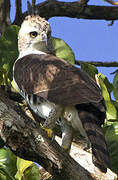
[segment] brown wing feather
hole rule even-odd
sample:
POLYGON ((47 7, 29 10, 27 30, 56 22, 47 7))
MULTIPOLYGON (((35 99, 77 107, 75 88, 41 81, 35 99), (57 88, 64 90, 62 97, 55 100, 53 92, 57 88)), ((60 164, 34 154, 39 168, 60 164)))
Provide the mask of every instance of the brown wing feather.
POLYGON ((88 76, 88 74, 80 69, 73 66, 69 64, 64 60, 58 58, 52 55, 46 54, 48 55, 41 55, 31 54, 26 56, 25 56, 20 59, 17 60, 14 66, 14 76, 15 80, 19 87, 21 89, 27 93, 28 94, 36 94, 48 100, 57 104, 65 105, 87 103, 98 103, 104 98, 101 96, 101 92, 99 88, 92 78, 88 76))

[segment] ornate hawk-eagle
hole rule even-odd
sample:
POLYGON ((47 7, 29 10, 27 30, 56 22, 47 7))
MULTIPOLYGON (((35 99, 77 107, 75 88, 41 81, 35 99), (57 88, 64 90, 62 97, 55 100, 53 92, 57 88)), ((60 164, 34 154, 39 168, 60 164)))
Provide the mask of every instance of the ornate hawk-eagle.
POLYGON ((105 172, 109 166, 109 157, 107 149, 106 144, 102 131, 101 126, 104 122, 105 116, 105 110, 103 97, 102 97, 100 88, 99 88, 94 80, 85 72, 80 69, 73 66, 64 60, 58 58, 54 55, 53 48, 51 40, 51 31, 49 23, 45 19, 40 17, 37 15, 35 16, 27 16, 21 26, 18 37, 18 42, 19 56, 14 64, 13 71, 13 75, 14 83, 19 92, 25 99, 28 103, 32 110, 41 117, 45 119, 44 127, 53 128, 57 119, 61 117, 63 122, 64 128, 62 142, 62 147, 70 148, 71 143, 72 139, 72 128, 80 130, 80 132, 83 127, 82 133, 89 138, 92 147, 92 151, 93 163, 103 171, 105 172))

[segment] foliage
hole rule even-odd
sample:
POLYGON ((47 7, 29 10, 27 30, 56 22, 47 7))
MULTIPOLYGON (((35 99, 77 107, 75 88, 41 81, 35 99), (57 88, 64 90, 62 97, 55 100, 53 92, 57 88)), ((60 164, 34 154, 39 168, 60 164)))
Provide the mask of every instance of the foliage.
POLYGON ((12 70, 13 64, 16 59, 18 55, 17 40, 17 36, 19 29, 19 27, 15 25, 11 25, 13 26, 9 26, 6 30, 6 31, 0 39, 0 58, 1 56, 0 63, 0 85, 6 85, 7 87, 10 86, 10 83, 12 79, 12 70))
POLYGON ((95 75, 98 74, 98 71, 96 67, 95 66, 88 63, 82 63, 81 65, 81 69, 82 69, 88 73, 93 79, 95 79, 95 75))
POLYGON ((0 151, 0 179, 5 180, 30 180, 28 179, 33 180, 40 180, 40 173, 39 169, 33 162, 24 160, 20 158, 15 156, 8 148, 1 148, 0 151))
POLYGON ((17 158, 17 168, 18 170, 15 176, 16 179, 19 180, 23 180, 23 179, 27 180, 31 179, 29 180, 39 180, 40 178, 40 173, 39 169, 33 162, 24 160, 18 157, 17 158))
POLYGON ((57 38, 53 37, 52 39, 52 43, 55 51, 56 52, 56 56, 63 59, 67 60, 70 64, 74 65, 75 63, 75 58, 74 54, 71 49, 64 41, 64 40, 57 38))
POLYGON ((116 100, 117 102, 118 100, 118 72, 116 72, 113 80, 113 93, 116 100))
POLYGON ((110 84, 110 83, 106 77, 100 73, 98 75, 100 87, 101 87, 103 97, 104 97, 106 108, 106 114, 107 120, 113 120, 117 119, 117 111, 113 103, 112 103, 110 94, 112 90, 112 84, 110 84))
POLYGON ((103 128, 103 130, 105 134, 105 138, 108 146, 108 150, 110 155, 111 164, 111 168, 114 172, 118 173, 118 101, 117 103, 118 99, 118 72, 116 72, 116 73, 113 80, 113 84, 109 82, 108 78, 102 74, 98 72, 95 66, 85 63, 85 66, 83 63, 82 68, 82 69, 86 71, 93 79, 95 79, 95 75, 97 74, 99 85, 101 89, 103 97, 104 97, 106 108, 106 122, 103 128), (112 91, 116 100, 112 100, 111 95, 112 91))
POLYGON ((114 122, 112 125, 108 126, 107 130, 105 134, 106 142, 107 140, 108 149, 110 154, 111 162, 111 168, 114 172, 118 173, 118 122, 114 122))

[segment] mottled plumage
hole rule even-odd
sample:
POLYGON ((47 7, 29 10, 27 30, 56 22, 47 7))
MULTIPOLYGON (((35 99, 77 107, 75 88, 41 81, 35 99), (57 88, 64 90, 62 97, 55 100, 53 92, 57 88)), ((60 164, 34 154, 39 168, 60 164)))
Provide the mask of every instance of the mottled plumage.
POLYGON ((73 66, 62 59, 57 58, 56 56, 52 55, 53 49, 51 41, 51 30, 48 22, 42 18, 38 16, 28 16, 23 23, 20 30, 19 35, 18 45, 19 49, 19 56, 14 65, 13 72, 14 80, 15 84, 18 89, 20 93, 26 100, 35 113, 42 117, 46 119, 45 126, 53 128, 57 119, 61 117, 63 126, 62 147, 68 149, 70 148, 73 136, 73 129, 80 131, 86 137, 88 137, 91 143, 93 160, 94 164, 99 167, 102 171, 106 172, 107 167, 109 167, 109 157, 105 140, 102 131, 101 126, 104 122, 105 116, 105 109, 103 97, 102 97, 100 88, 99 88, 94 80, 85 72, 80 69, 73 66))
MULTIPOLYGON (((64 60, 60 59, 55 56, 47 54, 35 55, 37 54, 32 54, 24 57, 19 60, 16 61, 15 65, 15 69, 14 78, 17 79, 17 83, 20 89, 24 91, 28 94, 35 94, 54 103, 63 105, 65 106, 70 105, 74 105, 84 103, 91 103, 96 105, 97 103, 99 104, 103 98, 101 94, 101 92, 99 88, 93 79, 85 72, 69 64, 64 60)), ((99 108, 102 110, 100 106, 99 108)))

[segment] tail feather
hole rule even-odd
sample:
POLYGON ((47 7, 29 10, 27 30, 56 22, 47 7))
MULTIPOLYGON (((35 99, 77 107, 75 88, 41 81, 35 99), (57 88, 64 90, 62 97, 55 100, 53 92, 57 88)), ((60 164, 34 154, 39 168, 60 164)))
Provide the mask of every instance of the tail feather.
MULTIPOLYGON (((102 129, 98 124, 97 122, 101 120, 99 118, 98 120, 97 112, 96 110, 96 114, 82 109, 78 107, 77 109, 78 109, 79 118, 81 119, 83 126, 89 139, 91 143, 92 151, 92 157, 94 165, 98 167, 102 172, 106 172, 108 167, 110 167, 109 154, 107 148, 106 142, 103 134, 102 129)), ((86 109, 85 107, 84 109, 86 109)), ((103 117, 102 115, 101 117, 103 117)), ((103 119, 102 120, 103 122, 103 119)))

